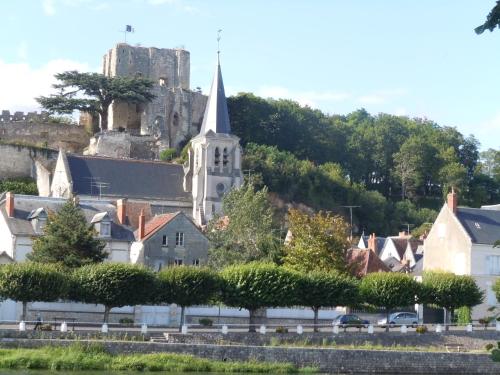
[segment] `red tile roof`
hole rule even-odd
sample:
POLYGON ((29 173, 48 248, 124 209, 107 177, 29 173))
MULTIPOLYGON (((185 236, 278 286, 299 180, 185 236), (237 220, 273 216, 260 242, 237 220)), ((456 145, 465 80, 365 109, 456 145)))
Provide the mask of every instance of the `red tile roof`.
POLYGON ((353 275, 357 277, 362 277, 369 273, 378 272, 386 272, 390 271, 389 269, 372 250, 368 249, 350 249, 347 254, 347 261, 348 267, 353 275))
MULTIPOLYGON (((179 214, 180 212, 170 213, 155 216, 145 224, 145 228, 144 237, 140 240, 143 241, 148 238, 155 233, 155 232, 163 227, 179 214)), ((137 229, 134 233, 137 239, 138 233, 137 229)))

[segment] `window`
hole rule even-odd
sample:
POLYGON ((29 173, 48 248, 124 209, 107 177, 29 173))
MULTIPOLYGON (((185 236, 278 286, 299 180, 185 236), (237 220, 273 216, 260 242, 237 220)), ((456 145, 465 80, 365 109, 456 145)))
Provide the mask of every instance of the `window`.
POLYGON ((111 228, 111 223, 109 222, 101 222, 100 225, 100 236, 105 237, 106 237, 110 236, 111 228))
POLYGON ((176 258, 174 261, 174 265, 176 266, 180 266, 183 265, 183 260, 180 258, 176 258))
POLYGON ((215 166, 218 166, 220 163, 220 152, 218 147, 216 147, 215 150, 214 155, 215 157, 214 162, 215 166))
POLYGON ((162 240, 162 246, 168 246, 168 237, 165 235, 163 235, 162 240))
POLYGON ((184 233, 182 232, 177 232, 176 235, 176 246, 184 247, 184 233))
POLYGON ((223 151, 223 166, 227 166, 228 162, 228 152, 227 148, 224 148, 223 151))
POLYGON ((200 266, 200 261, 199 259, 195 259, 192 261, 192 265, 195 266, 200 266))
POLYGON ((487 256, 486 259, 488 271, 488 274, 493 275, 500 275, 500 256, 487 256))
POLYGON ((167 79, 164 77, 160 77, 159 80, 159 85, 163 87, 166 86, 167 82, 167 79))

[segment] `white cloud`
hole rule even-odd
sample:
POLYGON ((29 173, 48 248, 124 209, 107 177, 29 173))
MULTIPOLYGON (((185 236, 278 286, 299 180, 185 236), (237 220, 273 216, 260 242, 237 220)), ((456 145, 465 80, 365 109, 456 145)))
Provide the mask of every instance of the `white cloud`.
POLYGON ((338 102, 346 100, 350 98, 352 95, 346 92, 326 91, 295 91, 279 86, 263 86, 257 90, 256 94, 266 98, 280 98, 291 99, 298 102, 301 106, 307 106, 316 108, 320 107, 320 103, 338 102))
POLYGON ((44 12, 47 16, 52 16, 56 13, 55 4, 55 0, 42 0, 42 8, 44 12))
POLYGON ((18 110, 26 111, 31 110, 38 110, 40 106, 36 102, 34 98, 38 96, 52 94, 53 90, 51 86, 55 81, 54 74, 62 71, 71 70, 90 71, 88 64, 78 62, 70 60, 64 60, 60 59, 50 61, 39 68, 32 68, 28 63, 16 63, 10 64, 0 60, 0 91, 0 102, 2 109, 13 111, 18 110))
POLYGON ((402 89, 387 89, 385 90, 379 90, 369 94, 359 96, 357 100, 363 104, 379 104, 384 103, 393 99, 394 98, 406 95, 408 90, 402 89))

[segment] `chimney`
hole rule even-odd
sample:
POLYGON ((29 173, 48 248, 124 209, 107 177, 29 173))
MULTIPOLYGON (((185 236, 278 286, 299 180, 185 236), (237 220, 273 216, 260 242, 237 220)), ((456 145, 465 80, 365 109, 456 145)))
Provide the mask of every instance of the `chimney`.
POLYGON ((14 200, 15 196, 14 193, 8 192, 7 191, 6 198, 6 210, 8 217, 14 217, 14 211, 15 207, 14 200))
POLYGON ((126 223, 127 216, 126 205, 126 199, 120 199, 118 200, 117 201, 117 217, 120 224, 125 225, 126 223))
POLYGON ((447 204, 454 214, 456 214, 457 210, 458 200, 457 194, 455 192, 453 187, 452 186, 452 190, 447 196, 447 204))
POLYGON ((399 233, 399 237, 407 237, 408 235, 406 231, 400 231, 399 233))
POLYGON ((138 239, 141 240, 144 238, 145 234, 145 218, 144 211, 142 208, 139 216, 138 233, 138 239))
POLYGON ((376 255, 377 253, 377 245, 376 236, 374 232, 373 234, 369 236, 368 243, 368 249, 372 250, 376 255))

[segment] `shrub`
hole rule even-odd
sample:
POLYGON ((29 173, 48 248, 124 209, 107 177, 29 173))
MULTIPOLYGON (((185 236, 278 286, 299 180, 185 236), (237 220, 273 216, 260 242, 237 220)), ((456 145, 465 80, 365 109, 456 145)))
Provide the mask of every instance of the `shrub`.
POLYGON ((120 324, 129 325, 133 325, 134 321, 133 319, 129 318, 121 318, 119 321, 120 324))
POLYGON ((467 306, 463 306, 458 309, 457 310, 457 315, 456 313, 457 319, 457 324, 461 325, 465 325, 470 323, 471 321, 471 308, 467 306))
POLYGON ((494 345, 490 343, 489 343, 485 345, 485 349, 488 351, 492 350, 494 347, 494 345))
POLYGON ((282 334, 284 333, 288 333, 288 328, 283 326, 277 326, 275 332, 278 333, 282 334))
POLYGON ((161 151, 159 156, 161 161, 170 161, 176 157, 177 153, 176 149, 174 148, 168 148, 162 151, 161 151))
POLYGON ((427 332, 428 330, 426 326, 422 325, 423 326, 419 326, 416 328, 416 332, 420 334, 423 334, 427 332))
POLYGON ((43 331, 52 331, 52 326, 49 324, 43 324, 40 326, 40 330, 43 331))
POLYGON ((198 319, 200 320, 198 321, 200 325, 207 327, 211 327, 213 325, 213 321, 211 319, 207 318, 200 318, 202 319, 198 319))

